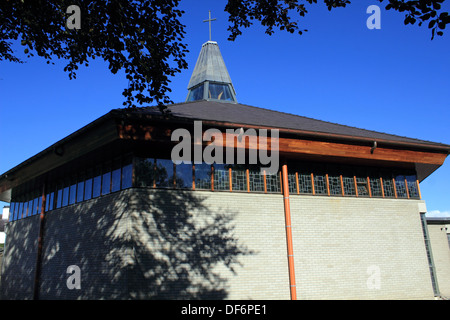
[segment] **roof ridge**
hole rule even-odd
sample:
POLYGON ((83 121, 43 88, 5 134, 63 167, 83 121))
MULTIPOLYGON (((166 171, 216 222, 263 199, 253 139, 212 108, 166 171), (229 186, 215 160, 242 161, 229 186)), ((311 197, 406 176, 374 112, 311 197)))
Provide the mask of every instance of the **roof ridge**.
MULTIPOLYGON (((352 126, 338 123, 304 116, 291 113, 287 112, 269 109, 264 108, 245 104, 241 103, 234 104, 236 105, 240 105, 256 109, 278 113, 310 120, 318 121, 324 123, 326 123, 342 127, 350 128, 354 129, 363 130, 367 132, 382 134, 391 136, 395 136, 400 138, 404 138, 418 141, 431 143, 438 144, 444 144, 442 143, 434 142, 429 140, 425 140, 416 138, 411 138, 411 137, 388 133, 380 131, 372 130, 359 127, 352 126)), ((219 101, 209 101, 211 102, 220 103, 219 101)), ((322 132, 327 133, 324 131, 316 131, 318 132, 322 132)))
MULTIPOLYGON (((244 107, 251 109, 260 110, 265 112, 279 114, 289 116, 295 118, 312 121, 334 126, 337 128, 345 128, 362 131, 371 134, 377 134, 387 136, 385 137, 372 137, 373 141, 386 139, 389 140, 389 137, 408 140, 412 142, 431 144, 435 145, 448 146, 447 144, 441 142, 437 142, 395 134, 352 126, 333 122, 300 115, 283 111, 264 108, 241 103, 229 103, 218 101, 212 101, 203 99, 194 101, 174 103, 166 106, 170 109, 172 107, 187 107, 193 104, 214 104, 218 106, 225 105, 230 108, 237 107, 235 108, 244 107)), ((330 131, 317 128, 316 130, 308 129, 304 129, 305 131, 329 134, 330 131)), ((158 106, 139 107, 138 109, 143 111, 152 109, 156 110, 158 106)), ((278 125, 279 128, 294 129, 290 126, 284 126, 278 125)), ((243 124, 254 125, 250 122, 240 122, 243 124)), ((350 132, 346 135, 355 135, 350 132)), ((219 122, 224 120, 215 120, 219 122)))

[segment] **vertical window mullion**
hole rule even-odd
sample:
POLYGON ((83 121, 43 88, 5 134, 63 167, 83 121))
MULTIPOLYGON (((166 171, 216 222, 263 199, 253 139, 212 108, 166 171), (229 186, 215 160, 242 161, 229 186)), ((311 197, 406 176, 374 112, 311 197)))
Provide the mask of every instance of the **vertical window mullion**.
POLYGON ((409 188, 408 183, 406 177, 404 180, 405 184, 405 188, 408 200, 410 197, 409 188))
POLYGON ((192 189, 195 190, 195 163, 193 163, 192 166, 192 189))
POLYGON ((266 170, 263 170, 263 174, 264 188, 264 193, 267 193, 267 181, 266 174, 266 170))
POLYGON ((423 199, 421 197, 421 194, 419 181, 418 178, 416 181, 417 187, 419 198, 419 199, 423 199))

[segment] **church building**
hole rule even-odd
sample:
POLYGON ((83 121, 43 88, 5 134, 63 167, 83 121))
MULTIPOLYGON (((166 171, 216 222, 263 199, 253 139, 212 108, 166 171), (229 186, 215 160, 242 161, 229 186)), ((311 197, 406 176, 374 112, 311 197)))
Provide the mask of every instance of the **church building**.
POLYGON ((115 109, 0 175, 0 200, 11 204, 1 275, 0 299, 308 299, 433 299, 450 293, 440 291, 438 280, 450 283, 449 273, 437 275, 430 244, 427 240, 426 206, 420 192, 420 183, 442 165, 450 151, 449 145, 351 127, 238 103, 238 90, 233 85, 216 41, 207 41, 202 47, 189 83, 186 101, 168 106, 168 113, 161 113, 157 107, 115 109), (177 132, 187 133, 191 140, 181 140, 177 132))

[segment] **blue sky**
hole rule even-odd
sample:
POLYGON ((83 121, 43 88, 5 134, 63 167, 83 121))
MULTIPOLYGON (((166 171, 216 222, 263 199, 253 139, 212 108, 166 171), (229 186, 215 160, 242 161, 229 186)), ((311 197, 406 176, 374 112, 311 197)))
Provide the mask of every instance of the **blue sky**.
MULTIPOLYGON (((202 44, 209 39, 208 25, 202 21, 208 18, 208 9, 217 20, 212 23, 212 39, 218 43, 237 93, 238 102, 246 104, 366 129, 437 142, 450 144, 450 32, 431 41, 431 33, 425 25, 421 27, 403 24, 403 15, 397 12, 381 10, 381 29, 369 30, 366 25, 368 5, 380 3, 372 0, 358 0, 347 7, 328 11, 323 3, 308 6, 310 12, 298 23, 309 31, 300 36, 279 31, 271 36, 265 34, 262 27, 255 24, 233 42, 228 41, 227 15, 224 11, 226 0, 183 0, 180 7, 186 12, 181 21, 187 26, 185 40, 190 51, 186 57, 190 67, 173 78, 171 98, 175 102, 184 102, 188 83, 202 44)), ((57 60, 55 65, 48 65, 36 56, 23 65, 6 62, 0 62, 0 173, 5 172, 56 142, 115 108, 120 108, 124 100, 121 93, 128 84, 122 72, 112 76, 105 63, 96 60, 87 67, 80 67, 76 80, 71 80, 63 70, 65 63, 57 60)), ((421 184, 422 197, 426 201, 429 214, 450 216, 449 186, 450 176, 450 159, 421 184)), ((23 49, 18 45, 16 49, 21 57, 23 49)), ((450 12, 448 1, 444 7, 450 12)), ((0 208, 6 203, 0 202, 0 208)))

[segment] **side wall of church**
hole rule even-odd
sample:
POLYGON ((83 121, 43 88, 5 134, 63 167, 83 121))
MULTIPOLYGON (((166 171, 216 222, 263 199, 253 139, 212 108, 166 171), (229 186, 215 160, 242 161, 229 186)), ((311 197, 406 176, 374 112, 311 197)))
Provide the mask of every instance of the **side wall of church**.
POLYGON ((301 197, 291 196, 291 209, 294 239, 294 250, 298 297, 309 299, 430 299, 434 297, 422 229, 418 205, 421 201, 412 200, 363 198, 301 197))
POLYGON ((134 296, 148 297, 148 288, 155 290, 152 297, 163 298, 254 299, 290 299, 284 216, 283 199, 281 194, 254 194, 204 191, 192 191, 137 189, 134 200, 132 218, 134 242, 140 250, 135 252, 141 272, 133 272, 133 276, 140 276, 140 281, 135 281, 134 296))
MULTIPOLYGON (((185 286, 179 289, 177 295, 188 292, 187 297, 214 297, 230 299, 290 299, 283 196, 276 194, 252 194, 233 192, 186 191, 182 196, 178 191, 148 190, 137 190, 139 202, 134 207, 135 213, 151 220, 131 223, 142 227, 137 238, 149 247, 145 252, 153 252, 156 247, 161 252, 147 261, 158 261, 156 270, 169 267, 168 260, 181 267, 165 279, 159 279, 158 284, 173 278, 173 284, 177 283, 182 273, 185 286), (145 235, 143 226, 150 226, 156 233, 152 236, 145 235), (225 246, 220 252, 213 242, 225 246), (210 270, 211 274, 205 275, 201 270, 210 270), (220 236, 212 232, 215 228, 220 231, 220 236), (194 279, 203 285, 196 287, 194 279), (222 253, 222 259, 213 259, 222 253), (217 275, 214 281, 207 281, 217 275)), ((419 211, 419 200, 348 198, 290 195, 295 271, 298 299, 434 299, 419 211)), ((148 270, 154 269, 142 259, 143 265, 149 265, 148 270)))
MULTIPOLYGON (((127 205, 131 190, 126 190, 47 212, 44 227, 44 239, 42 247, 42 261, 39 282, 39 299, 119 299, 128 297, 127 288, 127 260, 129 256, 127 233, 129 227, 127 216, 127 205), (76 276, 81 280, 77 282, 76 276)), ((36 266, 39 226, 39 215, 8 223, 5 253, 0 291, 2 299, 33 299, 33 295, 36 266)))
MULTIPOLYGON (((132 188, 66 207, 48 212, 46 217, 40 290, 40 299, 290 299, 283 196, 279 194, 256 194, 252 193, 142 189, 132 188), (76 282, 74 268, 79 267, 79 288, 73 286, 76 282)), ((291 209, 297 299, 402 299, 433 298, 433 293, 418 208, 420 201, 408 200, 327 197, 291 195, 291 209)), ((13 222, 9 226, 1 288, 4 298, 32 298, 39 218, 36 216, 13 222)))
POLYGON ((34 271, 36 266, 37 258, 37 248, 39 228, 39 216, 34 216, 12 222, 7 223, 7 235, 5 241, 5 247, 2 265, 2 269, 0 287, 0 299, 24 299, 26 300, 33 299, 33 293, 35 277, 34 271))
POLYGON ((40 299, 127 299, 127 268, 129 253, 129 244, 127 236, 128 225, 128 200, 132 190, 125 190, 87 201, 51 211, 46 213, 42 268, 40 279, 40 299))

